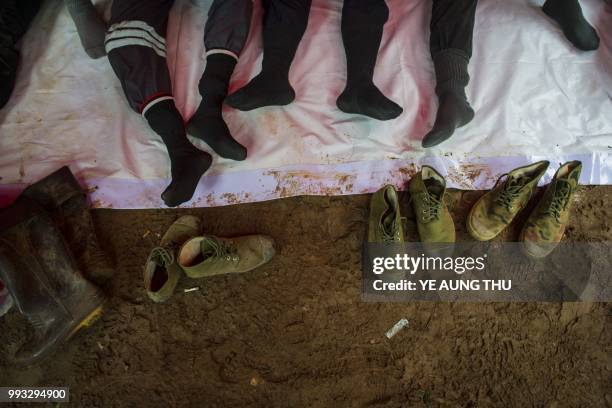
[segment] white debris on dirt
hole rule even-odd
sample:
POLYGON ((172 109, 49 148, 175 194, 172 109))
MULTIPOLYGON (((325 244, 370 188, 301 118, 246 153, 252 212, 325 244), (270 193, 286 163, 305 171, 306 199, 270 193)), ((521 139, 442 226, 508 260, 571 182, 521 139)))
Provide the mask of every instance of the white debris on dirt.
POLYGON ((184 289, 184 293, 186 293, 200 290, 200 287, 194 287, 190 288, 184 289))
POLYGON ((403 318, 397 322, 393 327, 386 332, 385 336, 389 339, 390 339, 395 336, 398 332, 409 325, 409 321, 405 318, 403 318))

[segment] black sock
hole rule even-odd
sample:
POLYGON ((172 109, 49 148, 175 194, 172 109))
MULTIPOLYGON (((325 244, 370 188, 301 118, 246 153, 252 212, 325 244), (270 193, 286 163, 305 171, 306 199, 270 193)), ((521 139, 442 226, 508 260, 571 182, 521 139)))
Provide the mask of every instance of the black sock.
POLYGON ((222 105, 227 93, 228 84, 236 63, 236 59, 229 55, 218 53, 208 56, 205 70, 199 84, 199 91, 203 98, 197 110, 187 124, 187 130, 189 134, 205 142, 218 154, 222 157, 235 160, 245 160, 247 153, 246 148, 236 141, 232 136, 222 116, 222 105))
POLYGON ((183 120, 172 100, 164 100, 153 105, 145 112, 145 117, 152 129, 161 137, 167 148, 170 159, 172 180, 161 196, 167 206, 172 207, 176 206, 191 199, 194 193, 200 178, 212 163, 212 158, 208 153, 199 150, 188 141, 185 134, 183 120))
POLYGON ((266 6, 263 25, 263 59, 261 72, 246 85, 226 98, 226 104, 240 110, 246 111, 266 106, 283 106, 292 102, 295 97, 295 93, 288 80, 289 71, 298 46, 307 26, 311 0, 293 0, 289 1, 263 2, 266 6))
POLYGON ((588 51, 597 49, 599 45, 599 38, 595 30, 586 20, 583 15, 581 7, 578 0, 547 0, 543 7, 543 11, 560 25, 566 38, 577 48, 581 50, 588 51))
POLYGON ((400 106, 386 97, 382 93, 373 83, 373 75, 382 36, 384 24, 388 17, 388 8, 383 0, 344 0, 341 30, 347 61, 347 83, 344 90, 337 100, 337 107, 344 112, 360 114, 381 120, 387 120, 395 118, 401 114, 403 110, 400 106))
POLYGON ((434 125, 430 132, 423 139, 422 146, 426 148, 434 146, 450 138, 456 129, 470 122, 474 116, 474 112, 467 100, 465 89, 470 78, 467 70, 469 59, 462 50, 454 49, 445 49, 433 57, 436 76, 436 91, 439 101, 439 105, 434 125))

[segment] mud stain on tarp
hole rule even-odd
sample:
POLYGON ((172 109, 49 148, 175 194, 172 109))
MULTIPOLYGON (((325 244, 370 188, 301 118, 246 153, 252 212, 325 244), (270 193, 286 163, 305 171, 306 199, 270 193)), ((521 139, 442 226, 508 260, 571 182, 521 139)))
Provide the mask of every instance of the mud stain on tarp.
POLYGON ((474 187, 474 185, 491 185, 495 180, 495 176, 493 175, 489 166, 480 164, 460 164, 456 171, 453 171, 448 174, 447 179, 459 188, 465 188, 470 189, 474 187))
POLYGON ((241 193, 224 193, 218 196, 212 193, 197 198, 188 206, 192 208, 207 207, 212 207, 238 204, 251 202, 254 201, 251 192, 243 192, 241 193))
POLYGON ((274 137, 278 137, 278 129, 279 129, 277 116, 270 112, 266 112, 261 115, 261 123, 263 128, 267 133, 269 135, 274 137))
POLYGON ((291 171, 287 172, 273 171, 269 171, 264 174, 275 178, 276 184, 274 190, 274 194, 279 198, 301 195, 325 195, 329 196, 334 195, 352 194, 356 176, 348 173, 335 173, 331 174, 327 173, 320 174, 303 171, 291 171))
POLYGON ((91 208, 103 208, 110 209, 114 208, 112 203, 104 201, 105 200, 100 199, 96 199, 91 202, 91 208))
POLYGON ((399 168, 398 171, 402 178, 408 180, 412 178, 418 171, 418 169, 415 163, 410 163, 410 165, 399 168))
MULTIPOLYGON (((418 171, 418 167, 414 162, 396 169, 389 170, 382 181, 379 181, 374 174, 371 175, 372 185, 380 184, 380 188, 384 185, 394 185, 397 189, 403 190, 407 188, 409 182, 412 178, 418 171)), ((359 193, 366 193, 373 192, 370 189, 364 189, 359 193)))

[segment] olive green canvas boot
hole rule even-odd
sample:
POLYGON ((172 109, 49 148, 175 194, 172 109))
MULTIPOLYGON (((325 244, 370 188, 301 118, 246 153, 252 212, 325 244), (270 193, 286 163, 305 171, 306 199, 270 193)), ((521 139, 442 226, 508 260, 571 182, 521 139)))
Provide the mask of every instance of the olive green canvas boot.
POLYGON ((199 278, 232 273, 243 273, 254 269, 270 261, 275 253, 273 238, 263 235, 250 235, 233 238, 221 238, 213 236, 201 236, 190 239, 180 248, 178 259, 179 264, 189 278, 199 278))
POLYGON ((446 189, 446 184, 444 179, 436 170, 429 166, 422 166, 421 170, 410 181, 409 188, 412 204, 416 217, 418 231, 420 239, 423 243, 455 243, 455 228, 453 220, 444 201, 444 197, 446 189))
POLYGON ((159 246, 152 250, 146 262, 144 276, 145 287, 147 291, 147 295, 155 302, 163 302, 170 298, 174 292, 183 271, 177 261, 178 251, 181 245, 191 238, 198 236, 201 232, 201 222, 199 218, 194 216, 187 215, 179 218, 171 225, 162 238, 159 246))
POLYGON ((480 241, 491 240, 506 228, 520 211, 527 205, 538 182, 545 172, 549 165, 549 161, 542 161, 515 169, 509 173, 501 176, 492 190, 484 194, 473 206, 468 216, 467 223, 467 229, 471 236, 480 241))
POLYGON ((553 179, 546 189, 542 198, 530 215, 521 233, 522 250, 529 256, 535 258, 543 258, 552 252, 561 240, 569 220, 570 206, 573 195, 577 187, 582 167, 580 161, 572 161, 564 164, 558 169, 553 179))
POLYGON ((368 243, 400 243, 404 242, 404 234, 402 224, 402 219, 400 213, 398 196, 394 186, 388 185, 375 192, 372 196, 370 204, 370 212, 368 234, 368 243))

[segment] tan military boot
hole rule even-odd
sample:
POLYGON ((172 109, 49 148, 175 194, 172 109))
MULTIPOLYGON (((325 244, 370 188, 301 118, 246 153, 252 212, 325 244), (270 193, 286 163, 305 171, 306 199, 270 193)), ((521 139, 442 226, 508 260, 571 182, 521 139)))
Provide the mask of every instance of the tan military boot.
POLYGON ((149 298, 156 302, 164 302, 172 296, 182 274, 182 270, 177 261, 177 253, 181 245, 185 243, 188 239, 198 236, 201 232, 201 221, 198 217, 187 215, 179 218, 171 225, 162 238, 159 246, 153 249, 148 258, 145 266, 144 277, 145 287, 149 298))
POLYGON ((471 236, 480 241, 486 241, 492 239, 505 229, 519 212, 527 205, 539 180, 544 174, 549 165, 549 161, 541 161, 533 164, 515 169, 506 175, 502 175, 492 190, 484 194, 473 206, 468 216, 467 223, 467 229, 471 236))
POLYGON ((558 169, 552 181, 547 187, 543 197, 530 215, 521 233, 522 248, 526 255, 535 258, 543 258, 552 252, 561 240, 569 220, 570 205, 574 193, 577 186, 581 171, 581 161, 572 161, 564 164, 558 169))
POLYGON ((368 233, 368 243, 400 243, 404 242, 404 235, 401 218, 398 195, 394 187, 389 184, 376 192, 372 196, 370 204, 370 211, 368 233))
POLYGON ((444 179, 436 170, 429 166, 422 166, 422 168, 411 180, 409 186, 409 190, 413 207, 415 213, 420 240, 425 243, 455 243, 455 228, 453 220, 444 202, 444 197, 446 190, 446 184, 444 179))
POLYGON ((201 236, 190 239, 179 250, 178 263, 189 278, 198 278, 231 273, 243 273, 254 269, 270 261, 275 253, 273 238, 263 235, 252 235, 233 238, 221 238, 213 236, 201 236))

